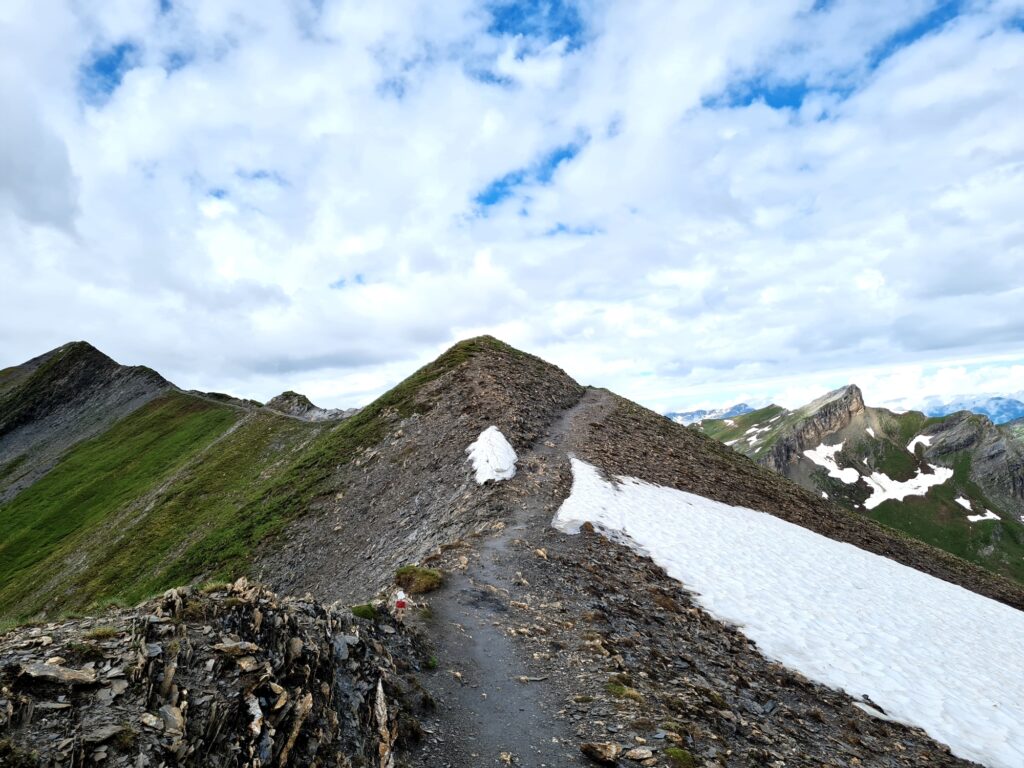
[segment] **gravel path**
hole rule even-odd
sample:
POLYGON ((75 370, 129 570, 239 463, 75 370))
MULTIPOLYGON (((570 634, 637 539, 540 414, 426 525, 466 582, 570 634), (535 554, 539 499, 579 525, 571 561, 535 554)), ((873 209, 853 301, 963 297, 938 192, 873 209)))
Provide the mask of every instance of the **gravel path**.
POLYGON ((536 557, 524 543, 547 534, 554 510, 569 488, 563 484, 568 472, 565 443, 576 427, 612 406, 605 392, 591 389, 577 405, 567 410, 535 446, 519 459, 520 474, 509 484, 522 494, 511 510, 511 516, 494 535, 479 538, 465 555, 465 569, 452 574, 442 590, 430 596, 431 617, 418 623, 435 648, 438 669, 422 676, 421 682, 438 703, 437 713, 422 724, 433 736, 413 759, 414 766, 567 766, 590 764, 580 756, 577 740, 563 713, 566 692, 554 683, 545 660, 534 658, 515 642, 509 631, 509 597, 521 584, 522 559, 536 557))

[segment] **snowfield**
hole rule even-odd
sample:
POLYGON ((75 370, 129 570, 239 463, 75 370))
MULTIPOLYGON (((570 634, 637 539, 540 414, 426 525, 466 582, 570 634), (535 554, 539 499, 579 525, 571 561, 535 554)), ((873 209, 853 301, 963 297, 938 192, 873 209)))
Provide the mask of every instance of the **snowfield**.
POLYGON ((915 453, 915 449, 918 444, 924 445, 925 447, 929 447, 933 439, 932 436, 922 435, 918 435, 909 442, 906 449, 911 453, 915 453))
POLYGON ((892 719, 923 728, 931 737, 950 746, 956 755, 996 768, 1020 768, 1024 762, 1024 613, 880 556, 828 538, 765 513, 712 501, 703 497, 621 476, 616 484, 604 481, 594 466, 572 458, 573 489, 553 519, 554 528, 573 534, 587 520, 610 536, 649 556, 696 594, 696 599, 717 618, 738 625, 764 654, 821 683, 844 690, 857 700, 867 694, 892 719))
POLYGON ((954 473, 953 469, 929 465, 933 473, 927 474, 919 469, 914 477, 907 481, 894 481, 884 473, 876 472, 862 478, 871 489, 873 494, 864 503, 865 508, 872 509, 888 499, 902 501, 909 495, 926 495, 929 488, 942 484, 953 477, 954 473))
POLYGON ((517 455, 510 443, 496 426, 490 426, 481 433, 477 439, 466 450, 475 471, 475 479, 478 484, 483 484, 489 480, 497 481, 510 479, 515 476, 517 455))
POLYGON ((826 468, 829 476, 838 479, 847 484, 855 483, 861 476, 855 468, 839 468, 835 459, 835 454, 842 450, 843 442, 833 445, 820 444, 816 449, 808 449, 804 451, 805 456, 817 465, 826 468))

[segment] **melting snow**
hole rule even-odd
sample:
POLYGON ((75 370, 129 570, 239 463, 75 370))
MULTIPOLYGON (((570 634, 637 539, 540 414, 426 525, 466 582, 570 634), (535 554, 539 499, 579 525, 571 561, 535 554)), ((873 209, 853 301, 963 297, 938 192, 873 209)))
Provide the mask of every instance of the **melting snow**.
POLYGON ((986 510, 985 514, 981 515, 968 515, 967 517, 968 521, 973 523, 988 520, 1000 520, 999 516, 994 513, 990 510, 986 510))
POLYGON ((873 438, 877 437, 874 431, 873 428, 867 426, 866 430, 867 434, 868 434, 873 438))
POLYGON ((893 718, 925 729, 932 737, 949 745, 956 755, 997 768, 1018 768, 1024 764, 1024 675, 1007 673, 1006 660, 1024 659, 1024 613, 882 557, 830 539, 767 514, 623 477, 618 485, 604 481, 594 467, 573 458, 573 490, 552 521, 555 528, 574 533, 586 520, 646 553, 697 594, 696 599, 713 615, 740 626, 765 654, 822 683, 845 690, 856 699, 866 694, 893 718))
POLYGON ((751 446, 755 445, 761 433, 771 431, 772 427, 768 426, 762 427, 758 425, 754 425, 745 432, 745 435, 751 435, 747 440, 748 444, 751 446))
POLYGON ((830 477, 836 478, 847 484, 855 483, 861 476, 855 468, 839 468, 834 457, 843 448, 843 442, 833 445, 820 444, 817 448, 804 450, 804 454, 814 463, 827 469, 830 477))
POLYGON ((724 422, 727 426, 731 427, 735 427, 735 421, 731 419, 725 419, 724 422))
POLYGON ((971 502, 967 499, 961 496, 955 499, 955 502, 960 505, 967 510, 970 511, 972 510, 971 502))
POLYGON ((863 477, 864 482, 872 489, 872 496, 865 501, 865 506, 869 511, 890 498, 901 502, 906 496, 917 495, 925 495, 929 488, 942 484, 951 478, 955 472, 951 469, 929 465, 932 470, 932 474, 926 474, 919 468, 914 478, 904 482, 893 480, 883 473, 875 472, 868 476, 863 477))
POLYGON ((510 479, 515 476, 517 456, 511 445, 497 427, 491 426, 482 432, 475 442, 465 449, 473 464, 477 483, 482 484, 489 480, 497 481, 510 479))
POLYGON ((917 445, 922 443, 926 448, 930 446, 933 439, 933 436, 923 435, 918 435, 909 442, 906 449, 913 454, 917 445))
POLYGON ((829 498, 828 494, 825 492, 823 491, 821 492, 822 498, 827 499, 829 498))

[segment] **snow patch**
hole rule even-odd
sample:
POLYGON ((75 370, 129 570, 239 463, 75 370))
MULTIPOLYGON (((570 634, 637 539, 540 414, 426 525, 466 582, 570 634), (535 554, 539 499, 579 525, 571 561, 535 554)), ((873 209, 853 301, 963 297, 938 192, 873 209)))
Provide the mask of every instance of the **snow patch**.
POLYGON ((824 491, 821 492, 822 498, 827 499, 829 498, 828 494, 824 491))
POLYGON ((971 502, 967 499, 961 496, 953 500, 960 505, 968 511, 972 511, 971 502))
POLYGON ((874 431, 873 428, 869 427, 867 427, 865 431, 873 438, 877 437, 874 431))
POLYGON ((828 470, 828 476, 838 479, 847 484, 855 483, 861 476, 855 468, 839 468, 834 458, 837 453, 842 450, 843 442, 833 445, 820 444, 817 448, 804 450, 804 455, 814 463, 828 470))
POLYGON ((607 483, 594 466, 572 459, 573 490, 554 518, 553 527, 573 534, 586 521, 648 555, 697 594, 694 598, 719 619, 736 624, 767 655, 819 682, 843 690, 859 700, 865 694, 895 720, 925 729, 931 737, 949 745, 957 756, 997 768, 1018 768, 1024 764, 1024 676, 1006 673, 1006 659, 1024 659, 1024 613, 885 558, 833 540, 770 515, 626 477, 607 483))
POLYGON ((745 435, 750 435, 747 440, 749 446, 754 446, 762 433, 771 431, 772 427, 770 426, 764 426, 754 425, 745 432, 745 435))
POLYGON ((497 481, 511 479, 516 473, 515 465, 517 460, 517 455, 509 442, 496 426, 490 426, 481 433, 475 442, 466 449, 475 471, 476 482, 481 485, 489 480, 497 481))
POLYGON ((933 473, 927 474, 918 468, 916 476, 907 481, 894 481, 882 472, 876 472, 862 478, 872 491, 872 495, 865 502, 866 509, 872 509, 889 499, 903 501, 905 497, 913 495, 925 495, 929 488, 943 484, 952 477, 954 473, 953 469, 929 465, 933 473))
POLYGON ((969 522, 973 523, 988 520, 1000 520, 999 516, 994 513, 990 510, 986 510, 985 514, 981 515, 968 515, 967 518, 969 522))
POLYGON ((907 450, 913 454, 917 445, 922 443, 926 448, 930 446, 933 439, 933 436, 923 435, 919 435, 914 437, 907 446, 907 450))
POLYGON ((730 419, 725 419, 724 422, 727 426, 731 427, 735 427, 736 425, 734 420, 730 419))

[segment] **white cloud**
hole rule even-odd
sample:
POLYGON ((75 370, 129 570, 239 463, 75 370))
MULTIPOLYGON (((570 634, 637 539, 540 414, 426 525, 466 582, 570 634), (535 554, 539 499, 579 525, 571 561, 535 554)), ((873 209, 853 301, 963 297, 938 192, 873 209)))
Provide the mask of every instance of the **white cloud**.
POLYGON ((376 6, 336 1, 194 2, 105 4, 95 7, 52 1, 6 4, 0 15, 0 107, 15 118, 0 138, 0 250, 3 363, 18 362, 72 338, 87 338, 122 360, 153 365, 181 384, 267 398, 283 388, 307 389, 328 405, 350 405, 377 392, 462 335, 490 330, 553 360, 589 383, 606 385, 656 407, 730 402, 736 395, 775 400, 847 376, 888 399, 903 386, 997 389, 1014 384, 1007 366, 970 363, 966 379, 927 373, 958 366, 947 362, 1018 354, 1024 326, 1024 228, 1018 202, 1024 195, 1023 33, 1005 24, 1014 4, 979 4, 902 48, 891 41, 934 10, 934 2, 909 0, 884 7, 837 1, 814 13, 808 2, 579 4, 585 34, 574 41, 532 28, 491 30, 487 9, 467 1, 376 6), (79 82, 86 67, 122 42, 133 46, 117 89, 95 100, 97 82, 79 82), (772 108, 772 89, 802 82, 811 88, 798 108, 772 108), (507 198, 485 209, 474 198, 505 176, 507 198), (580 152, 551 170, 538 162, 572 143, 580 152))

